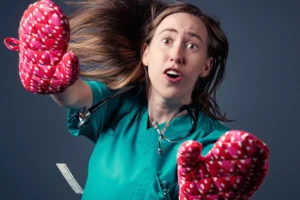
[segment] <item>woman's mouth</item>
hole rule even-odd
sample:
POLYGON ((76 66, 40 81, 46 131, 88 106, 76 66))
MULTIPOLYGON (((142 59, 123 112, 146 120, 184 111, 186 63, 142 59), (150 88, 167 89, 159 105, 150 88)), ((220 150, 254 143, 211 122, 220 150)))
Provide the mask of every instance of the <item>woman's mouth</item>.
POLYGON ((183 77, 181 72, 177 70, 173 69, 169 69, 165 71, 165 75, 168 81, 169 81, 173 83, 175 83, 181 81, 183 77))

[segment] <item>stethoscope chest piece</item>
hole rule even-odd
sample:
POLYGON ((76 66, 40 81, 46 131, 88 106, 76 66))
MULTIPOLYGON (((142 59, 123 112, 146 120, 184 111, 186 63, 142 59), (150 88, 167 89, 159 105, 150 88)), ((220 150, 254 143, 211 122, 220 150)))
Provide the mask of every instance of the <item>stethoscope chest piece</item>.
POLYGON ((72 120, 75 116, 79 122, 78 123, 78 127, 79 129, 83 127, 90 122, 90 112, 88 111, 86 111, 86 107, 84 107, 80 109, 75 113, 71 116, 70 120, 72 120))

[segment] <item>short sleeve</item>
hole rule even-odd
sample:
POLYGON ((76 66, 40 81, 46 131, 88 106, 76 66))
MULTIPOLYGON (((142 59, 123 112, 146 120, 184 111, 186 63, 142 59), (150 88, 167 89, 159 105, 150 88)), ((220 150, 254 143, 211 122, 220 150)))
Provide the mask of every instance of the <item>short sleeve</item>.
MULTIPOLYGON (((90 139, 94 142, 96 142, 98 138, 100 133, 102 132, 104 128, 111 119, 117 112, 120 102, 120 97, 115 97, 109 101, 90 115, 90 122, 85 126, 80 129, 78 127, 78 120, 75 116, 72 120, 71 118, 79 109, 69 109, 67 117, 67 125, 68 129, 72 135, 77 136, 83 135, 90 139)), ((93 97, 93 105, 94 105, 105 99, 109 97, 113 94, 113 91, 109 89, 106 85, 100 82, 94 81, 85 81, 90 87, 92 91, 93 97)))

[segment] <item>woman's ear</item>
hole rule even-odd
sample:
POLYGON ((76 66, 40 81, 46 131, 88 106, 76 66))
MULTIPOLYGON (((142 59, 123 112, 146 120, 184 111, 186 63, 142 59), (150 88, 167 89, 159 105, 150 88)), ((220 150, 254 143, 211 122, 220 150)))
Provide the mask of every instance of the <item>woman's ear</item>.
POLYGON ((145 66, 148 66, 148 60, 149 46, 145 43, 144 42, 143 48, 142 61, 145 66))
POLYGON ((213 58, 211 57, 209 58, 207 58, 203 69, 200 75, 200 77, 204 78, 204 77, 208 76, 211 70, 213 63, 213 58))

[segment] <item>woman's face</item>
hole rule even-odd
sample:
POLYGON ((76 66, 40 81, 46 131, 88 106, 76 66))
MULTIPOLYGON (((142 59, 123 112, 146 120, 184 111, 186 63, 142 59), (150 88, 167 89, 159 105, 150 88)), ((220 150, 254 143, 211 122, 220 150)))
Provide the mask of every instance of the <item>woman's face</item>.
POLYGON ((206 27, 202 21, 196 16, 186 13, 176 13, 168 16, 159 24, 149 45, 144 45, 144 51, 142 60, 144 65, 147 66, 149 77, 151 83, 150 88, 151 95, 155 93, 166 100, 172 100, 183 104, 187 104, 191 103, 191 95, 196 82, 199 77, 204 77, 208 75, 212 65, 212 59, 207 57, 207 41, 208 35, 206 27))

